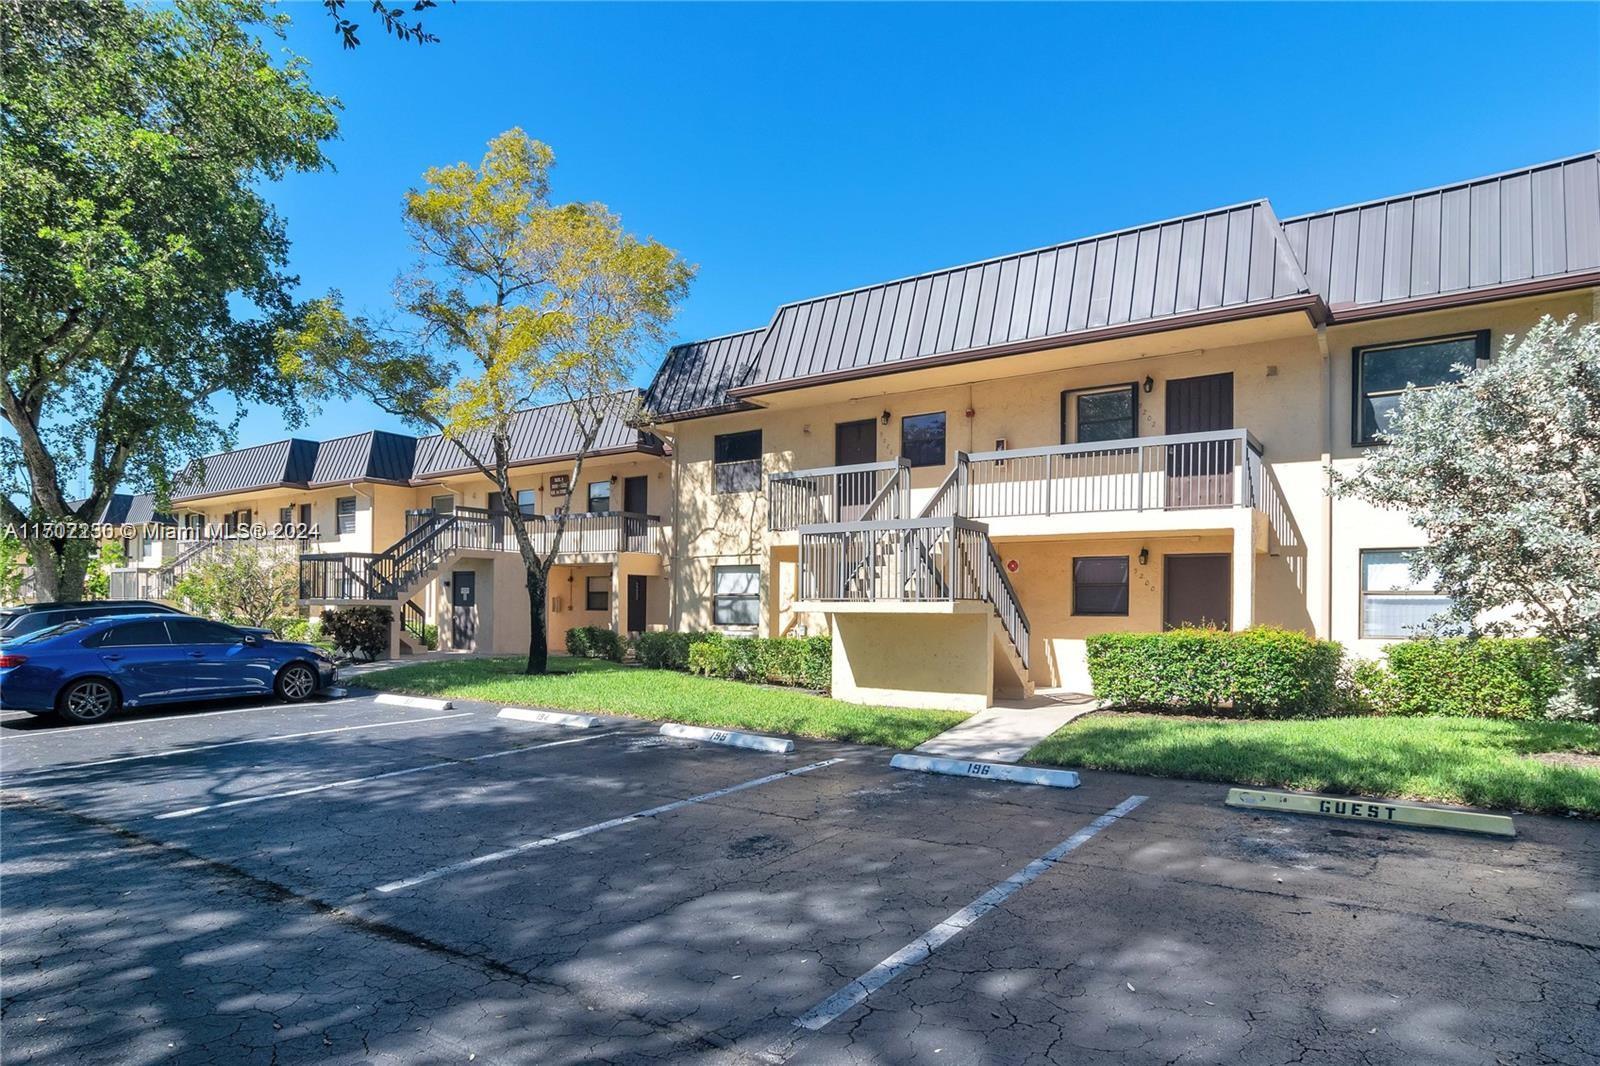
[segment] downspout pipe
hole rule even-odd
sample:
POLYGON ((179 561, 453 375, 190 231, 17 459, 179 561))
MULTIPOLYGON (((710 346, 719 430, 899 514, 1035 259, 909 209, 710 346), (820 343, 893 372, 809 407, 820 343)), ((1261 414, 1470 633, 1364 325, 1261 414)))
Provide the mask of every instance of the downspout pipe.
POLYGON ((1334 366, 1329 347, 1326 323, 1319 323, 1316 328, 1316 339, 1322 361, 1325 400, 1322 451, 1322 462, 1324 470, 1324 487, 1321 505, 1324 549, 1322 622, 1320 635, 1325 639, 1332 639, 1333 632, 1334 528, 1334 501, 1331 493, 1335 408, 1334 366))

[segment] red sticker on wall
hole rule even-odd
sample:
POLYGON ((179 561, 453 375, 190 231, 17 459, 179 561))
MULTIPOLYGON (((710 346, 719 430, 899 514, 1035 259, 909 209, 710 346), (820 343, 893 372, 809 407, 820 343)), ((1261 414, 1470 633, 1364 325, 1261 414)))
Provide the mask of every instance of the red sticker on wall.
POLYGON ((1016 559, 1011 559, 1006 564, 1007 570, 1012 573, 1016 573, 1019 568, 1016 559))

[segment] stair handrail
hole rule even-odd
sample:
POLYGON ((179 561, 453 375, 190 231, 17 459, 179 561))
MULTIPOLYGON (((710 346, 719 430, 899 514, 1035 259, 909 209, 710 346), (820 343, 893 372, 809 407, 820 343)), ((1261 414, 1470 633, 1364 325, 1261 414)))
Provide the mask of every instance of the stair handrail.
POLYGON ((967 452, 957 451, 951 469, 916 517, 922 518, 951 517, 961 517, 964 503, 964 491, 967 483, 969 456, 967 452))
POLYGON ((894 465, 892 474, 867 504, 858 521, 872 521, 880 519, 897 519, 906 516, 905 512, 909 509, 905 504, 909 496, 909 461, 902 458, 894 465), (879 513, 886 509, 893 513, 879 513))
POLYGON ((984 539, 988 572, 992 585, 1001 595, 986 595, 1007 631, 1024 667, 1030 668, 1031 625, 1009 578, 997 550, 985 530, 984 539))

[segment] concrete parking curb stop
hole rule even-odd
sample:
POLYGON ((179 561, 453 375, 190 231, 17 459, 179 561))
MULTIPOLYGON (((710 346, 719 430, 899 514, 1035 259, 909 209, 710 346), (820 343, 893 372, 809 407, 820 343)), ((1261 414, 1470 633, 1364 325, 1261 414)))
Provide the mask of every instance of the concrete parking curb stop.
POLYGON ((792 740, 726 730, 719 730, 667 722, 659 728, 662 735, 683 739, 689 739, 772 753, 787 754, 794 751, 795 746, 792 740))
POLYGON ((500 709, 497 717, 506 719, 575 728, 592 728, 599 724, 598 717, 509 707, 500 709))
POLYGON ((452 701, 400 695, 389 693, 381 693, 374 697, 374 702, 381 704, 409 707, 431 710, 449 710, 453 708, 452 701))
POLYGON ((1514 824, 1509 816, 1454 810, 1393 801, 1233 788, 1227 794, 1226 805, 1242 808, 1416 827, 1446 829, 1505 837, 1516 836, 1514 824))
POLYGON ((889 761, 892 768, 951 775, 990 781, 1040 785, 1062 788, 1077 788, 1080 784, 1079 776, 1075 771, 1056 770, 1007 764, 970 761, 905 754, 897 754, 889 761))

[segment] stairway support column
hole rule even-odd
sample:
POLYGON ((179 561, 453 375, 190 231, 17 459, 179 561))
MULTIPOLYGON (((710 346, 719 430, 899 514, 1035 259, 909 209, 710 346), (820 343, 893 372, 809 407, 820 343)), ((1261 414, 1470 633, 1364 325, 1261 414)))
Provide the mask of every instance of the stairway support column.
POLYGON ((400 649, 400 635, 403 628, 403 601, 396 601, 391 605, 392 617, 389 635, 389 650, 388 655, 391 660, 398 660, 401 654, 400 649))

